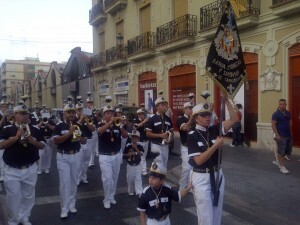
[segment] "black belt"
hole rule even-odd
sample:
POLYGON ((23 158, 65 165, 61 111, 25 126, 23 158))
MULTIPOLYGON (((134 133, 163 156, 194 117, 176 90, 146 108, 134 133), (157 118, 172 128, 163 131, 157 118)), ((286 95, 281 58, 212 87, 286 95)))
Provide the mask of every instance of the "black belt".
POLYGON ((87 137, 87 139, 92 139, 92 137, 87 137))
POLYGON ((75 154, 79 152, 79 150, 67 150, 69 151, 63 150, 59 150, 58 148, 57 152, 63 154, 69 154, 70 155, 75 154))
MULTIPOLYGON (((210 169, 208 168, 193 168, 193 171, 199 173, 210 173, 210 169)), ((217 172, 219 169, 216 167, 218 166, 214 166, 213 168, 214 172, 217 172)), ((221 170, 221 167, 220 168, 221 170)))
POLYGON ((182 145, 182 146, 187 147, 188 147, 187 143, 183 144, 182 145))
POLYGON ((142 140, 139 142, 148 142, 150 140, 142 140))
POLYGON ((45 139, 49 139, 53 136, 44 136, 45 139))
POLYGON ((23 166, 15 165, 9 165, 9 166, 14 168, 17 169, 26 169, 33 165, 33 163, 29 163, 31 164, 21 165, 23 166))
POLYGON ((157 219, 156 217, 155 220, 160 221, 164 221, 167 217, 169 215, 165 215, 162 217, 157 219))
POLYGON ((99 151, 99 154, 104 155, 108 155, 112 156, 118 154, 119 152, 120 151, 109 152, 105 152, 99 151))
POLYGON ((129 163, 131 164, 127 163, 131 166, 136 166, 140 164, 138 163, 129 163))
POLYGON ((161 144, 163 143, 161 143, 151 141, 151 143, 158 145, 165 146, 161 144))

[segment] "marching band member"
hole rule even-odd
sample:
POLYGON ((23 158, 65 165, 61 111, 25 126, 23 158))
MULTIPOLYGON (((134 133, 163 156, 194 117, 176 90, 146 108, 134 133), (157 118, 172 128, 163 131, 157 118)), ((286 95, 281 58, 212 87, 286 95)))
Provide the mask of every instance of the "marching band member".
POLYGON ((55 127, 53 135, 53 140, 57 147, 57 166, 59 174, 59 189, 61 201, 61 211, 60 218, 63 219, 68 217, 68 213, 77 213, 77 210, 75 206, 76 201, 77 185, 77 180, 80 168, 80 164, 81 160, 79 152, 81 145, 86 143, 86 139, 83 135, 81 131, 81 125, 75 122, 76 118, 76 111, 74 105, 70 102, 73 100, 69 97, 69 102, 64 107, 64 121, 57 124, 55 127))
MULTIPOLYGON (((189 133, 187 138, 189 161, 190 164, 193 168, 190 175, 192 184, 195 203, 197 208, 198 224, 201 225, 221 225, 221 220, 223 203, 225 179, 221 167, 218 167, 218 159, 219 149, 223 144, 223 137, 218 137, 219 133, 218 127, 210 127, 210 122, 212 113, 208 104, 206 103, 201 103, 193 107, 192 111, 193 115, 193 122, 195 122, 195 127, 193 127, 189 133), (220 180, 216 182, 217 173, 219 171, 220 180), (218 194, 219 192, 219 199, 216 201, 218 194), (219 186, 217 188, 216 184, 217 182, 219 186)), ((224 134, 231 128, 237 119, 236 112, 226 96, 225 101, 230 117, 230 118, 222 123, 222 130, 224 134)))
MULTIPOLYGON (((2 97, 3 99, 0 103, 0 131, 7 125, 9 124, 6 113, 8 106, 7 97, 4 93, 2 97)), ((2 149, 0 149, 0 182, 4 181, 3 180, 4 174, 4 165, 3 156, 4 150, 2 149)))
POLYGON ((172 140, 170 140, 173 135, 173 125, 171 120, 170 117, 166 116, 165 113, 167 109, 166 104, 166 100, 162 97, 158 97, 155 102, 155 106, 157 111, 156 114, 149 118, 146 129, 146 134, 151 140, 151 152, 155 153, 159 153, 155 160, 157 164, 161 164, 165 167, 167 168, 167 165, 169 153, 169 147, 168 143, 172 140))
POLYGON ((189 164, 188 161, 189 160, 188 156, 187 135, 190 128, 191 122, 193 117, 192 116, 192 109, 194 105, 193 102, 186 102, 184 105, 184 112, 183 116, 179 116, 177 120, 177 125, 179 128, 180 137, 181 143, 181 149, 182 167, 181 176, 179 182, 179 189, 181 190, 186 187, 189 181, 189 175, 192 168, 189 164))
POLYGON ((45 143, 45 147, 44 149, 39 151, 40 155, 40 158, 38 164, 38 175, 42 174, 43 170, 46 174, 49 174, 51 165, 52 153, 53 149, 52 136, 55 126, 55 124, 50 118, 44 117, 44 113, 45 113, 49 112, 46 109, 46 105, 43 105, 43 108, 40 113, 40 119, 38 122, 37 126, 40 130, 41 134, 43 135, 46 142, 45 143))
POLYGON ((87 171, 91 157, 92 151, 93 151, 92 146, 92 139, 93 133, 96 129, 92 119, 87 116, 83 114, 83 105, 82 103, 78 103, 77 105, 76 103, 76 111, 78 120, 77 121, 81 126, 82 124, 82 130, 85 134, 87 140, 86 144, 81 145, 81 166, 77 183, 80 184, 80 182, 86 184, 88 183, 87 176, 87 171))
MULTIPOLYGON (((91 150, 92 148, 91 156, 89 164, 90 167, 95 165, 95 156, 99 155, 98 154, 98 134, 96 128, 92 133, 92 145, 91 150)), ((86 106, 87 108, 92 110, 93 113, 91 117, 94 122, 95 128, 97 125, 96 118, 97 110, 94 105, 94 102, 92 97, 91 96, 91 92, 87 92, 88 97, 86 100, 86 106)))
POLYGON ((148 151, 149 142, 148 138, 146 134, 146 124, 148 120, 145 110, 143 110, 142 108, 137 110, 137 117, 135 121, 134 125, 139 132, 140 134, 140 138, 139 142, 140 142, 144 150, 144 154, 141 157, 141 169, 142 175, 146 175, 147 173, 147 168, 146 159, 148 151))
POLYGON ((103 121, 99 123, 97 131, 99 135, 99 163, 102 175, 101 176, 103 186, 104 194, 104 198, 103 203, 105 209, 110 209, 111 204, 116 204, 115 195, 120 167, 122 159, 121 146, 121 137, 125 138, 129 137, 122 125, 117 126, 114 122, 114 112, 113 107, 108 103, 111 101, 111 97, 107 96, 105 101, 109 104, 103 108, 103 121))
POLYGON ((126 145, 124 150, 123 153, 123 158, 126 160, 127 164, 127 174, 128 194, 130 195, 134 195, 134 191, 135 189, 135 194, 139 196, 142 194, 143 189, 142 185, 141 166, 140 164, 142 155, 144 151, 142 146, 138 142, 140 138, 140 133, 136 130, 134 129, 129 135, 131 142, 130 142, 126 145))
MULTIPOLYGON (((127 131, 128 131, 127 128, 128 128, 127 124, 127 120, 123 113, 122 108, 122 103, 117 104, 119 105, 119 109, 118 107, 115 111, 115 117, 117 117, 121 118, 122 124, 123 124, 123 128, 127 131)), ((121 151, 123 151, 127 142, 127 137, 125 138, 121 137, 121 151)))
POLYGON ((6 191, 6 201, 8 212, 8 225, 17 225, 21 223, 24 225, 31 225, 29 219, 35 200, 35 189, 37 178, 37 161, 39 158, 39 154, 38 149, 43 149, 45 145, 44 140, 38 129, 29 123, 29 114, 26 105, 18 105, 14 107, 15 123, 7 126, 2 129, 0 136, 0 149, 4 149, 3 159, 5 163, 4 184, 6 191))

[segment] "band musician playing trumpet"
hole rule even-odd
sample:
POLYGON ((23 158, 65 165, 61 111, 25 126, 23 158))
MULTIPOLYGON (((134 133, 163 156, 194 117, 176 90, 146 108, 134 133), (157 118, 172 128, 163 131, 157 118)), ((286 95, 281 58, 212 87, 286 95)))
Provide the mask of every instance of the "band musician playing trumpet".
POLYGON ((37 178, 37 161, 39 158, 39 149, 43 149, 45 145, 44 140, 38 129, 29 123, 29 113, 26 106, 22 104, 14 107, 15 123, 4 127, 1 132, 0 137, 0 149, 4 149, 3 159, 5 163, 4 184, 6 191, 6 204, 8 212, 8 225, 17 225, 21 223, 24 225, 30 225, 29 218, 30 214, 35 202, 35 189, 37 178))
POLYGON ((169 153, 169 144, 171 141, 173 136, 173 126, 171 118, 165 115, 165 113, 167 109, 166 103, 167 101, 162 97, 158 97, 155 102, 155 106, 157 111, 156 114, 149 118, 146 128, 146 134, 151 140, 151 152, 155 153, 159 153, 155 160, 157 164, 160 164, 167 168, 167 165, 169 153))
POLYGON ((123 127, 122 123, 118 123, 118 127, 115 123, 113 107, 108 103, 111 101, 111 97, 107 95, 106 99, 107 105, 103 109, 103 121, 99 123, 97 131, 99 136, 99 163, 101 171, 101 177, 103 185, 104 194, 104 198, 103 203, 105 209, 110 209, 111 204, 116 204, 115 195, 120 167, 122 161, 121 142, 121 137, 126 138, 128 137, 128 133, 126 131, 123 127))
POLYGON ((75 122, 76 116, 76 112, 75 107, 72 103, 72 98, 68 98, 69 102, 64 107, 64 120, 56 125, 54 131, 53 136, 53 140, 57 147, 57 166, 59 174, 59 188, 61 203, 61 211, 60 218, 63 219, 68 217, 68 213, 77 213, 77 210, 75 206, 76 201, 77 185, 77 180, 80 168, 81 158, 79 152, 82 144, 86 144, 86 139, 81 131, 81 125, 75 122))

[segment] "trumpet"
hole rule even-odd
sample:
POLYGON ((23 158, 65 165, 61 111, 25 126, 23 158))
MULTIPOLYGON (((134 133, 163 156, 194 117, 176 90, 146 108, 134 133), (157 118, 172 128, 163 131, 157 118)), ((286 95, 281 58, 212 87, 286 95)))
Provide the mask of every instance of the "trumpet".
POLYGON ((75 124, 73 126, 71 122, 71 126, 75 127, 75 130, 73 132, 73 137, 71 141, 72 142, 76 142, 80 141, 80 140, 82 133, 79 126, 75 124))
POLYGON ((118 117, 113 117, 114 124, 117 126, 120 126, 122 122, 123 122, 128 119, 127 118, 127 117, 123 115, 124 116, 118 117))
POLYGON ((90 125, 94 124, 94 120, 90 117, 88 117, 84 119, 85 123, 89 125, 90 125))
POLYGON ((162 140, 162 145, 165 145, 171 142, 172 138, 172 133, 170 131, 166 131, 168 135, 168 137, 167 138, 162 140))
POLYGON ((48 124, 48 118, 45 117, 43 118, 42 119, 43 124, 48 124))
POLYGON ((20 142, 24 147, 27 147, 28 139, 28 138, 31 134, 28 124, 21 124, 19 128, 23 130, 24 133, 23 134, 21 137, 20 142))

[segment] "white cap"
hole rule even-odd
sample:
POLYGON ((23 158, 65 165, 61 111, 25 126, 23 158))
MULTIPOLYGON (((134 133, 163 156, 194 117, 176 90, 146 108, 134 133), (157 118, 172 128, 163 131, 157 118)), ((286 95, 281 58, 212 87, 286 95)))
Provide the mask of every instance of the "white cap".
POLYGON ((184 108, 193 107, 194 105, 194 103, 192 102, 187 102, 185 103, 184 104, 184 108))
POLYGON ((86 103, 91 102, 93 102, 93 98, 92 97, 88 97, 86 100, 86 103))
POLYGON ((193 110, 193 115, 204 112, 211 112, 210 107, 207 103, 201 103, 193 107, 192 112, 193 110))
POLYGON ((8 105, 8 102, 6 100, 2 100, 0 103, 0 105, 8 105))
POLYGON ((116 112, 119 113, 117 112, 122 112, 122 108, 118 108, 114 111, 116 112))
POLYGON ((81 103, 77 103, 75 107, 77 109, 82 109, 83 108, 83 104, 81 103))
POLYGON ((24 113, 29 113, 29 111, 27 109, 26 105, 22 104, 18 104, 20 105, 16 105, 13 110, 14 110, 15 113, 23 112, 24 113))
POLYGON ((160 97, 156 99, 155 102, 155 106, 161 103, 165 103, 168 101, 166 100, 162 97, 160 97))
POLYGON ((110 105, 106 105, 108 106, 103 107, 103 113, 108 112, 106 111, 110 111, 114 112, 113 107, 110 105))
POLYGON ((131 134, 130 132, 129 135, 130 137, 135 136, 140 138, 140 134, 139 131, 135 130, 133 130, 131 134))
POLYGON ((165 167, 161 164, 159 163, 158 165, 155 161, 153 162, 152 163, 149 173, 150 176, 154 176, 159 177, 163 179, 165 178, 167 171, 166 167, 165 167))
POLYGON ((141 108, 142 109, 138 109, 136 113, 138 114, 142 113, 146 114, 146 112, 141 108))
POLYGON ((67 103, 64 107, 63 111, 65 112, 68 111, 75 111, 76 110, 74 104, 70 103, 67 103))

